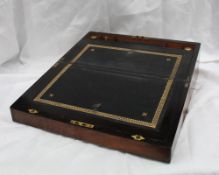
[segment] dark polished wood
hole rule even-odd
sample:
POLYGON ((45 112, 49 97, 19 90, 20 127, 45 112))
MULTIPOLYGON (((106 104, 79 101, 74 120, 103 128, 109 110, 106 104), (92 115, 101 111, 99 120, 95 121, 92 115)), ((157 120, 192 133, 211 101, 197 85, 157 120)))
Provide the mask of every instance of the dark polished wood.
POLYGON ((200 43, 161 39, 94 32, 89 32, 58 61, 31 87, 11 106, 12 119, 17 122, 29 125, 62 135, 79 139, 102 146, 165 162, 170 162, 172 153, 183 122, 183 115, 186 111, 189 100, 188 95, 190 84, 194 78, 193 73, 200 46, 200 43))

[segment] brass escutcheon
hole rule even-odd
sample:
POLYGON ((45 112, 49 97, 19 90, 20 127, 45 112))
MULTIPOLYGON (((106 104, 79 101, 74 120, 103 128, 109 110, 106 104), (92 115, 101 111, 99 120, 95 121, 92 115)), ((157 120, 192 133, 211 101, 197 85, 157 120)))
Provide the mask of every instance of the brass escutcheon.
POLYGON ((141 141, 145 140, 145 138, 143 136, 139 135, 135 134, 137 135, 131 135, 131 136, 134 140, 141 141))
POLYGON ((94 128, 95 125, 83 122, 74 120, 71 120, 70 123, 74 125, 85 127, 88 128, 92 128, 90 129, 94 128))
POLYGON ((35 109, 31 108, 29 108, 28 111, 29 113, 34 114, 40 113, 39 112, 39 111, 35 109))

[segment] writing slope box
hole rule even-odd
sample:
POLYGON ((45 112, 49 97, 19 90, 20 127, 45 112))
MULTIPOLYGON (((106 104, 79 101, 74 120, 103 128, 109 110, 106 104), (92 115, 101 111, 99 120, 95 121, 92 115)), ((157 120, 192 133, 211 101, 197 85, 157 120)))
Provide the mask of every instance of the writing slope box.
POLYGON ((113 34, 89 32, 54 65, 29 89, 11 106, 12 117, 14 121, 22 123, 67 136, 73 137, 79 139, 102 146, 119 150, 162 161, 169 162, 171 158, 171 153, 177 136, 176 132, 181 124, 184 105, 192 77, 193 72, 200 45, 199 43, 179 41, 113 34))

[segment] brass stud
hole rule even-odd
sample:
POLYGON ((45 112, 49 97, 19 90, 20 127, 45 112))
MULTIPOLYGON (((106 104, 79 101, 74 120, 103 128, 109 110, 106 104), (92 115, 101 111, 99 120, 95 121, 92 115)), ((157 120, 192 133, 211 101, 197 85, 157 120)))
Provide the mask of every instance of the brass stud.
POLYGON ((92 35, 91 38, 92 39, 97 39, 97 36, 96 35, 92 35))
POLYGON ((167 58, 166 61, 171 61, 171 59, 169 58, 167 58))
POLYGON ((36 114, 40 112, 39 111, 35 109, 31 108, 27 110, 29 111, 28 112, 32 114, 36 114))
POLYGON ((92 48, 91 51, 94 52, 96 50, 92 48))
POLYGON ((149 114, 147 112, 143 112, 142 115, 144 117, 145 117, 149 114))
POLYGON ((192 49, 191 47, 185 47, 184 50, 189 51, 193 50, 192 49))
POLYGON ((143 136, 139 135, 134 135, 130 136, 135 140, 140 141, 146 140, 145 139, 143 136))
POLYGON ((49 94, 50 97, 54 97, 54 94, 52 93, 49 94))

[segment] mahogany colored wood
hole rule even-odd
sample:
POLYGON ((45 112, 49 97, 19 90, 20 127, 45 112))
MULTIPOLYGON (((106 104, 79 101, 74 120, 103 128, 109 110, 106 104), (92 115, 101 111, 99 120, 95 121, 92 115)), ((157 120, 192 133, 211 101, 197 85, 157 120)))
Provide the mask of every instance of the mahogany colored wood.
POLYGON ((13 109, 11 109, 12 114, 13 118, 13 121, 25 124, 46 130, 55 133, 70 137, 71 137, 83 140, 87 142, 96 144, 102 146, 138 155, 139 156, 144 156, 153 159, 165 162, 170 162, 170 149, 168 148, 157 146, 151 145, 144 142, 136 142, 136 141, 108 134, 85 128, 84 128, 66 123, 60 122, 55 120, 44 118, 38 115, 30 114, 28 114, 24 112, 13 109))

